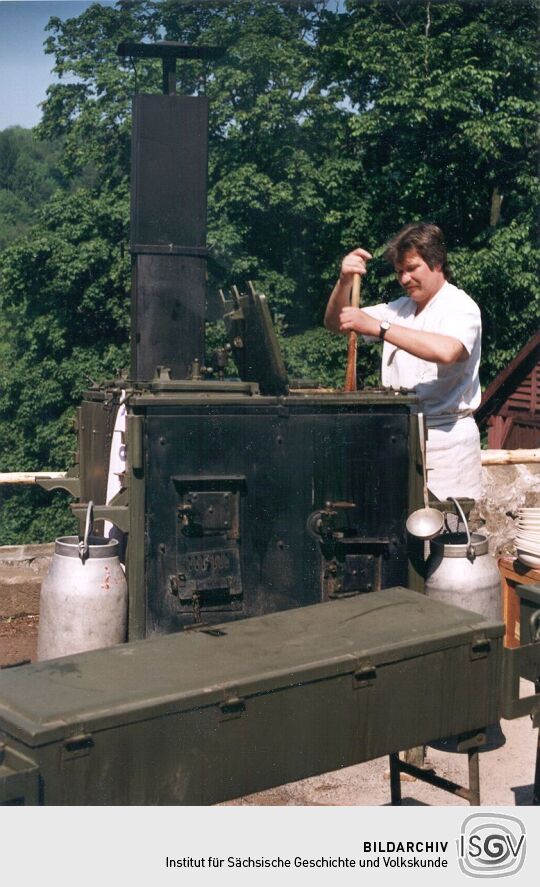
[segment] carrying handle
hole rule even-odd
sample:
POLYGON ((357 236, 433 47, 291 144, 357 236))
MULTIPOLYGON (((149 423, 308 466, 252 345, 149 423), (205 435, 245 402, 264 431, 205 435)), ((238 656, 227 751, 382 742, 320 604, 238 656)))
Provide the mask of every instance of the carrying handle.
POLYGON ((472 544, 470 532, 466 517, 461 506, 456 498, 449 496, 447 500, 453 502, 463 523, 464 523, 467 537, 467 557, 472 563, 476 557, 476 553, 472 544))
POLYGON ((530 628, 532 641, 536 643, 540 641, 540 610, 536 610, 530 617, 530 628))
POLYGON ((424 420, 424 416, 421 411, 418 415, 418 421, 419 443, 421 455, 422 465, 423 494, 424 508, 427 509, 430 507, 429 502, 427 482, 427 465, 425 429, 424 420))
POLYGON ((83 540, 79 541, 78 548, 79 557, 84 562, 89 553, 89 538, 92 530, 93 522, 93 501, 89 501, 87 508, 85 528, 83 540))
MULTIPOLYGON (((357 360, 357 343, 358 337, 356 331, 350 330, 348 337, 348 346, 346 375, 344 388, 345 392, 353 392, 357 391, 357 378, 356 374, 357 360)), ((359 273, 353 274, 353 282, 351 296, 351 307, 360 307, 361 297, 361 277, 359 273)))

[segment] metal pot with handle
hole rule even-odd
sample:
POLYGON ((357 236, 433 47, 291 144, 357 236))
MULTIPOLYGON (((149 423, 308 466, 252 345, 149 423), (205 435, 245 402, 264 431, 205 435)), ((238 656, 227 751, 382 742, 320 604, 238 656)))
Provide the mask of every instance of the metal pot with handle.
POLYGON ((501 577, 495 559, 489 554, 487 538, 480 534, 470 533, 467 520, 459 503, 454 497, 448 497, 449 501, 453 502, 465 527, 465 533, 456 533, 442 534, 431 540, 430 547, 431 552, 426 565, 425 593, 432 598, 473 611, 493 620, 502 620, 502 588, 501 577))
POLYGON ((55 550, 50 568, 42 584, 40 604, 40 619, 38 637, 38 660, 44 660, 114 645, 126 641, 127 619, 127 583, 118 556, 118 540, 91 535, 93 506, 90 501, 87 511, 85 532, 82 539, 78 536, 59 537, 55 542, 55 550))

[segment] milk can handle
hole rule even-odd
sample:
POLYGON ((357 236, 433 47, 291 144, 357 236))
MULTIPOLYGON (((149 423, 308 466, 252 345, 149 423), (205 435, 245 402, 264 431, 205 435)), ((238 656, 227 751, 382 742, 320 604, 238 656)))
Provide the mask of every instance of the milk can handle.
POLYGON ((540 610, 537 610, 531 615, 530 620, 530 627, 531 635, 533 642, 540 641, 540 610))
POLYGON ((89 544, 88 540, 90 535, 93 523, 93 501, 89 501, 86 514, 86 522, 83 540, 79 542, 78 546, 80 559, 84 562, 88 555, 89 551, 89 544))
POLYGON ((466 517, 457 499, 453 497, 448 497, 448 500, 454 503, 461 519, 465 526, 467 538, 467 557, 472 563, 476 557, 476 553, 472 544, 471 539, 470 533, 466 517))

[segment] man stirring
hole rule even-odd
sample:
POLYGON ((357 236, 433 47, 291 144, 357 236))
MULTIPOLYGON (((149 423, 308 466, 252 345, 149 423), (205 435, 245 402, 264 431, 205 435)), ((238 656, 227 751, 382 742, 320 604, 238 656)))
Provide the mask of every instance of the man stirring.
POLYGON ((354 273, 365 275, 371 254, 363 248, 355 249, 343 259, 339 278, 330 296, 325 315, 325 325, 333 332, 345 334, 354 331, 369 339, 383 340, 382 367, 382 383, 385 387, 413 389, 419 400, 419 408, 425 415, 428 432, 427 445, 428 487, 440 499, 456 496, 478 499, 481 495, 481 469, 479 432, 472 414, 480 402, 479 366, 481 346, 481 321, 479 308, 469 296, 451 283, 443 232, 434 224, 421 222, 406 225, 387 244, 384 256, 393 265, 398 281, 407 294, 394 301, 360 309, 349 306, 354 273))

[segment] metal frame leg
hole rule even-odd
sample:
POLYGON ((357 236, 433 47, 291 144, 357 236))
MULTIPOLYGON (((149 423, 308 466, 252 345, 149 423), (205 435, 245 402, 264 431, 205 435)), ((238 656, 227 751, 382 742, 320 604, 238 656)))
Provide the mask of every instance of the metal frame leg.
MULTIPOLYGON (((480 753, 478 749, 485 741, 485 731, 477 733, 458 744, 458 751, 467 751, 468 757, 468 768, 469 786, 465 787, 438 775, 433 771, 428 771, 400 759, 398 752, 389 755, 390 765, 391 804, 396 805, 402 804, 400 775, 404 772, 423 782, 467 800, 471 806, 480 806, 480 776, 479 767, 480 753)), ((537 760, 537 777, 540 777, 540 745, 537 760)))
POLYGON ((402 796, 401 793, 401 774, 399 753, 393 753, 389 755, 390 775, 391 805, 401 805, 402 796))
MULTIPOLYGON (((537 747, 533 793, 532 806, 540 806, 540 727, 539 725, 537 735, 537 747)), ((540 695, 540 679, 535 681, 535 693, 540 695)))
POLYGON ((535 770, 532 805, 535 806, 540 806, 540 729, 539 727, 537 738, 537 749, 535 770))
POLYGON ((480 782, 479 765, 480 753, 477 748, 472 748, 467 751, 468 757, 469 789, 469 804, 472 806, 480 806, 480 782))

